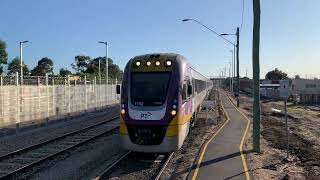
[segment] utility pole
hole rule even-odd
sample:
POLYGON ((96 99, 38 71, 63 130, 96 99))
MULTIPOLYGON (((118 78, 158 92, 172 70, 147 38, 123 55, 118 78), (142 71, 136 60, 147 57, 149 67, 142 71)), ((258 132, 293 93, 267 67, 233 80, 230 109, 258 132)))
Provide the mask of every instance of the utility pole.
MULTIPOLYGON (((233 54, 234 58, 233 56, 234 60, 234 66, 233 64, 234 68, 233 66, 234 69, 233 76, 235 79, 236 69, 236 45, 234 45, 234 53, 233 54)), ((234 89, 235 91, 235 88, 234 89)), ((234 94, 235 96, 235 93, 234 94)))
POLYGON ((253 77, 254 84, 253 91, 253 99, 254 97, 253 104, 253 148, 255 152, 260 152, 260 123, 261 117, 260 96, 260 72, 259 55, 260 33, 260 0, 253 0, 253 13, 254 17, 253 28, 253 47, 252 51, 253 77))
POLYGON ((236 51, 237 55, 237 106, 239 109, 239 104, 240 104, 239 100, 240 92, 240 84, 239 69, 239 27, 237 27, 236 35, 237 37, 237 43, 236 45, 237 49, 237 53, 236 51))
POLYGON ((231 79, 232 81, 231 74, 232 66, 232 62, 233 61, 229 62, 229 66, 230 64, 229 69, 229 89, 231 93, 232 91, 232 83, 231 79))
POLYGON ((226 67, 224 67, 224 80, 225 88, 227 88, 227 84, 228 84, 227 80, 226 67))

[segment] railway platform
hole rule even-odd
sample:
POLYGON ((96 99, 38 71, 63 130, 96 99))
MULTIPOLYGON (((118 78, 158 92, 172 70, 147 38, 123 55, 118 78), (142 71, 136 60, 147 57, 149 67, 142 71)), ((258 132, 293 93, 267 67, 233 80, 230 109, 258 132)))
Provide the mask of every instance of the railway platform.
POLYGON ((223 125, 204 145, 199 153, 198 157, 195 164, 188 177, 188 178, 193 180, 197 179, 202 180, 211 179, 209 180, 216 179, 218 180, 223 179, 244 179, 248 180, 253 178, 248 168, 247 163, 245 157, 245 153, 242 149, 245 137, 247 133, 249 125, 249 121, 231 102, 226 94, 222 92, 221 95, 222 104, 227 117, 226 121, 223 125))

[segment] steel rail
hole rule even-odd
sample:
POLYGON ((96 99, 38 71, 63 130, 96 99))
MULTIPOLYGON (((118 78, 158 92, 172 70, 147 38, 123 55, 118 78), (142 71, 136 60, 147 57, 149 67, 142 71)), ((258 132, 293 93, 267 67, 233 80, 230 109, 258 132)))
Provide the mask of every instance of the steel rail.
MULTIPOLYGON (((27 163, 21 167, 14 170, 10 171, 5 175, 1 176, 0 179, 7 179, 13 177, 19 173, 25 170, 35 166, 44 162, 54 157, 74 148, 80 146, 93 140, 106 134, 108 134, 114 131, 119 128, 118 126, 110 129, 101 133, 97 134, 82 141, 76 143, 70 146, 65 147, 58 151, 45 156, 33 162, 29 163, 27 163)), ((1 157, 0 161, 15 156, 19 154, 19 155, 27 151, 27 152, 30 151, 35 150, 40 147, 45 147, 46 145, 50 145, 50 143, 60 140, 69 136, 75 135, 79 133, 82 133, 86 131, 91 129, 118 119, 118 117, 114 118, 112 118, 94 125, 88 126, 79 130, 60 136, 41 143, 18 150, 5 155, 1 157)))
POLYGON ((24 152, 38 147, 52 142, 57 140, 62 139, 68 136, 76 134, 94 127, 96 127, 108 122, 118 119, 120 117, 115 117, 111 118, 106 121, 101 122, 93 125, 86 126, 86 127, 79 130, 76 130, 72 132, 56 137, 53 138, 43 142, 41 142, 37 144, 31 145, 27 147, 19 149, 15 151, 13 151, 7 154, 0 156, 0 161, 4 159, 6 159, 10 157, 24 152))
POLYGON ((160 170, 155 178, 155 180, 159 180, 163 173, 166 167, 172 158, 174 154, 174 152, 170 153, 169 155, 165 155, 168 156, 163 158, 165 161, 160 170))
POLYGON ((128 151, 122 155, 114 162, 110 165, 101 173, 95 178, 93 179, 96 180, 101 180, 105 174, 109 171, 114 167, 126 157, 130 154, 132 153, 132 151, 128 151))

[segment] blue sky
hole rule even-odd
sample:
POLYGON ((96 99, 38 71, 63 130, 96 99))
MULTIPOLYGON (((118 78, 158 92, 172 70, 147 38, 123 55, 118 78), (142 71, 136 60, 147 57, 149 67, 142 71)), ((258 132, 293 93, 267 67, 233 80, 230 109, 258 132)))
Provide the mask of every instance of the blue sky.
MULTIPOLYGON (((81 54, 88 55, 92 57, 104 56, 105 50, 103 45, 96 41, 108 41, 110 45, 109 52, 111 58, 122 68, 130 58, 136 55, 153 52, 173 52, 180 53, 189 59, 197 69, 207 75, 216 75, 226 66, 231 59, 231 54, 229 50, 234 48, 221 39, 197 24, 190 22, 180 22, 184 18, 196 18, 216 31, 222 33, 226 32, 231 33, 235 32, 236 27, 241 25, 242 0, 164 0, 160 1, 140 0, 133 1, 123 0, 38 0, 19 1, 15 0, 2 0, 0 14, 1 18, 0 33, 0 39, 6 41, 10 60, 19 54, 19 40, 30 40, 24 49, 24 59, 30 68, 34 67, 39 59, 43 57, 48 57, 54 60, 56 73, 60 67, 71 69, 70 65, 74 60, 74 56, 81 54)), ((298 73, 303 77, 320 77, 320 10, 320 0, 261 0, 261 76, 263 77, 268 71, 277 67, 293 76, 298 73)), ((251 45, 252 41, 252 0, 245 0, 244 18, 240 36, 240 73, 244 76, 247 69, 250 77, 252 73, 251 45)), ((229 38, 234 42, 233 36, 229 38)))

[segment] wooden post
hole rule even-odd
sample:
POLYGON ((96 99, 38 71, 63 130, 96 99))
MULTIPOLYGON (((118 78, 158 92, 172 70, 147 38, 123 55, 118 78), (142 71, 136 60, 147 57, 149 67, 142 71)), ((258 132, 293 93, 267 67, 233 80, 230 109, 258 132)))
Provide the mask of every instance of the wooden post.
POLYGON ((261 117, 260 96, 260 72, 259 55, 260 33, 260 0, 253 0, 253 12, 254 16, 253 33, 253 47, 252 51, 253 71, 253 82, 254 80, 253 95, 254 100, 253 105, 253 147, 255 152, 260 152, 260 123, 261 117))

